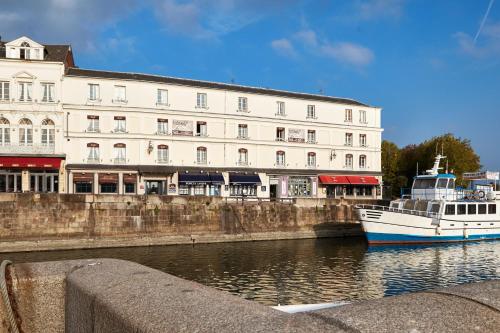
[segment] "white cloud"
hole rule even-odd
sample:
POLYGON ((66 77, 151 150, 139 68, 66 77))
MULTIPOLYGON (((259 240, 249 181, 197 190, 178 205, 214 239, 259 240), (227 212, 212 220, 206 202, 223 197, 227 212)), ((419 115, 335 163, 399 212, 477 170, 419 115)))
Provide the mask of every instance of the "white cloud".
POLYGON ((399 18, 403 15, 405 3, 408 1, 404 0, 366 0, 362 1, 358 1, 356 5, 357 12, 359 13, 359 18, 366 20, 370 20, 382 18, 399 18))
POLYGON ((360 45, 354 43, 346 42, 338 42, 340 43, 325 44, 320 47, 321 52, 326 56, 330 57, 340 62, 341 62, 357 66, 365 66, 369 64, 374 60, 374 56, 373 52, 369 49, 360 45))
POLYGON ((288 39, 284 38, 283 39, 273 40, 271 43, 271 47, 278 53, 285 56, 293 58, 297 57, 297 53, 292 43, 288 39))
POLYGON ((297 32, 294 36, 294 38, 306 45, 316 47, 318 44, 316 33, 312 30, 307 29, 309 30, 304 30, 297 32))
POLYGON ((476 58, 483 58, 499 56, 500 54, 500 22, 486 23, 482 30, 480 38, 475 43, 474 37, 463 32, 458 32, 453 35, 457 42, 460 50, 463 53, 476 58))

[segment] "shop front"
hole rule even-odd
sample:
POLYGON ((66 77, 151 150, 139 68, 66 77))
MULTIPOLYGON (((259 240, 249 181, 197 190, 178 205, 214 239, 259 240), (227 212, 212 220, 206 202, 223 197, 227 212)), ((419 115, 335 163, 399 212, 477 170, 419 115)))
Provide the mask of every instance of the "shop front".
POLYGON ((221 196, 221 186, 224 185, 224 177, 219 173, 179 173, 178 178, 179 195, 207 196, 221 196))
POLYGON ((373 176, 367 176, 335 175, 319 175, 319 180, 323 190, 326 191, 327 198, 342 198, 340 197, 348 198, 369 199, 376 198, 379 194, 379 180, 373 176))
POLYGON ((244 197, 249 196, 253 197, 257 196, 257 189, 262 183, 259 175, 255 174, 230 173, 229 173, 229 184, 230 196, 235 197, 244 197))
POLYGON ((317 177, 305 176, 288 176, 288 197, 315 197, 317 193, 317 177))
POLYGON ((73 193, 84 194, 92 194, 93 192, 94 177, 94 173, 84 172, 77 172, 72 174, 73 184, 73 193))

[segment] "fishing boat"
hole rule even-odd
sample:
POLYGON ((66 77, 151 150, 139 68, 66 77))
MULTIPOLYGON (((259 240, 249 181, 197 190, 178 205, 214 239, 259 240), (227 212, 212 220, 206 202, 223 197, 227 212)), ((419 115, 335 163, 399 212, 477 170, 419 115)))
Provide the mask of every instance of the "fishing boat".
POLYGON ((496 183, 499 177, 499 172, 464 173, 463 178, 471 181, 471 186, 467 189, 455 187, 456 177, 452 172, 441 173, 440 161, 446 157, 439 154, 436 158, 432 169, 426 171, 426 174, 415 176, 411 190, 411 194, 390 202, 390 206, 365 205, 357 205, 355 208, 359 216, 368 244, 394 244, 417 243, 455 242, 500 239, 500 214, 498 206, 500 199, 500 192, 496 190, 496 183), (480 179, 484 180, 482 184, 472 181, 480 179), (487 183, 491 179, 495 183, 487 183))

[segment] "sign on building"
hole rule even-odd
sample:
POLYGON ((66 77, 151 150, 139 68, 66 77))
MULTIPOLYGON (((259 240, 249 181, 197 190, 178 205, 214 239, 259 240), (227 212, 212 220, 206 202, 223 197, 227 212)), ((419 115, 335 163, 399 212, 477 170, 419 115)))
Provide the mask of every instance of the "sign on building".
POLYGON ((290 128, 288 131, 288 141, 291 142, 301 142, 301 143, 305 142, 305 130, 303 129, 298 129, 290 128))
POLYGON ((183 120, 176 120, 174 119, 172 123, 172 135, 187 136, 193 136, 193 121, 183 120))

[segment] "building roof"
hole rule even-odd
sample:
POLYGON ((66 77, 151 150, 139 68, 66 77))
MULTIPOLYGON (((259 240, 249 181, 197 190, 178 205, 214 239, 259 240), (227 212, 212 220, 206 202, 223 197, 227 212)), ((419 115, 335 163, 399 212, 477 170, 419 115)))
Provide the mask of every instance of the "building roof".
MULTIPOLYGON (((44 61, 61 62, 66 63, 68 53, 71 52, 71 45, 43 45, 45 49, 44 56, 44 61)), ((6 58, 6 53, 5 46, 8 42, 4 41, 0 41, 0 58, 6 58)), ((36 59, 31 61, 37 61, 36 59)))
POLYGON ((271 89, 260 87, 254 87, 231 84, 213 82, 163 76, 137 73, 104 71, 98 70, 83 69, 74 67, 69 67, 66 74, 68 76, 112 79, 116 79, 142 81, 155 82, 205 88, 220 89, 248 93, 252 93, 282 97, 287 97, 311 100, 329 102, 347 105, 369 107, 368 105, 352 99, 312 94, 302 93, 287 91, 271 89))

